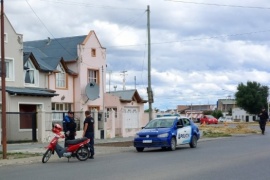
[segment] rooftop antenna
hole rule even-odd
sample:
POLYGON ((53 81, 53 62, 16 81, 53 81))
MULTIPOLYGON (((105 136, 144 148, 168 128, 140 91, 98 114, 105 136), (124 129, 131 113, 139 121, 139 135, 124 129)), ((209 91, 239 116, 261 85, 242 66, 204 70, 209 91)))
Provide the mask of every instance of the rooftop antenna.
POLYGON ((123 70, 121 74, 123 77, 123 90, 126 90, 125 83, 125 76, 128 74, 124 74, 128 71, 125 70, 124 71, 123 70))

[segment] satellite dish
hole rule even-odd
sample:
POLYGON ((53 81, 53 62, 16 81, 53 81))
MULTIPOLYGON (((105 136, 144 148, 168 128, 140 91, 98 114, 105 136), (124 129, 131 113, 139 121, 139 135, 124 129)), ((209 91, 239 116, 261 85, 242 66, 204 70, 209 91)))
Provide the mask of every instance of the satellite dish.
POLYGON ((85 89, 86 97, 87 95, 88 99, 93 100, 97 99, 99 96, 99 87, 95 82, 91 82, 89 83, 88 83, 85 89))

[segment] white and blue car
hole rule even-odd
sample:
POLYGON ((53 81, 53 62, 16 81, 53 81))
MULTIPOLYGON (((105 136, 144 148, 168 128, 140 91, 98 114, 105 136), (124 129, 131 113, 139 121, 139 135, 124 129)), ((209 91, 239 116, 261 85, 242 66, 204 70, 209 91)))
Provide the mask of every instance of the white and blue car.
POLYGON ((175 116, 165 116, 163 117, 159 117, 152 120, 140 131, 136 135, 134 139, 134 146, 138 152, 142 152, 146 148, 154 148, 159 147, 163 149, 169 149, 173 151, 177 148, 175 147, 179 145, 189 144, 191 148, 196 148, 197 142, 200 138, 200 132, 198 126, 189 119, 185 117, 175 116))

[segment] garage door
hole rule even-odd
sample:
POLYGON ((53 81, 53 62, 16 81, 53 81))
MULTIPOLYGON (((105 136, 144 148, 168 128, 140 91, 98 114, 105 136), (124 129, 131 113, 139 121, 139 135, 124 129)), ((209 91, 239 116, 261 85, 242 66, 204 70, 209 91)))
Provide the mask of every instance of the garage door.
POLYGON ((129 107, 125 107, 127 108, 124 108, 123 114, 124 128, 138 128, 139 124, 139 113, 138 108, 129 107))

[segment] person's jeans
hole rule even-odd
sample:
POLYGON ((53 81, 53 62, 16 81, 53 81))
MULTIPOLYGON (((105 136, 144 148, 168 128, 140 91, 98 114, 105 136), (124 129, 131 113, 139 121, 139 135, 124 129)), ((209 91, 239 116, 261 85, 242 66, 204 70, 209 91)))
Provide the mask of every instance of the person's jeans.
POLYGON ((90 140, 89 145, 91 156, 94 156, 95 152, 94 151, 94 132, 86 132, 85 137, 89 138, 90 140))
POLYGON ((260 128, 263 134, 264 134, 265 130, 266 122, 266 120, 260 120, 259 122, 260 128))

